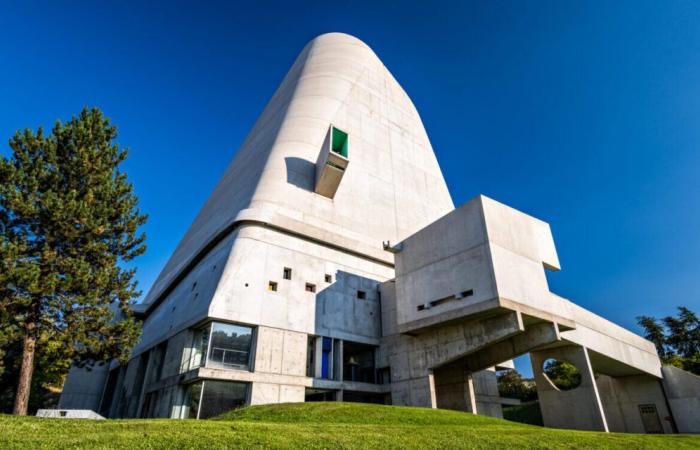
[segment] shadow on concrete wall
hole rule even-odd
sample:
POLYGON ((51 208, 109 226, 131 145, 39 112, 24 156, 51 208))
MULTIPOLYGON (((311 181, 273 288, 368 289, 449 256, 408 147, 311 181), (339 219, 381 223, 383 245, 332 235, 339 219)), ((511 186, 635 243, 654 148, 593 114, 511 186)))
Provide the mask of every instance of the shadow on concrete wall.
POLYGON ((333 279, 331 284, 322 283, 319 287, 316 298, 315 333, 320 336, 338 337, 348 340, 351 336, 377 340, 381 337, 381 316, 380 301, 377 288, 379 281, 343 271, 337 271, 331 275, 333 279), (358 298, 358 290, 365 294, 363 299, 358 298))
POLYGON ((312 192, 314 191, 315 173, 315 164, 307 160, 296 157, 285 157, 286 170, 288 183, 305 190, 312 192))

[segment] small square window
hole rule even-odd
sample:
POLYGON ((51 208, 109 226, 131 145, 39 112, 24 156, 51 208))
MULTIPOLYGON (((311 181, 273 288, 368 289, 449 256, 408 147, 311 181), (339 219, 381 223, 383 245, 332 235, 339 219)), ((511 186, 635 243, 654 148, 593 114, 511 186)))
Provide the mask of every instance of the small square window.
POLYGON ((315 293, 316 291, 316 285, 310 283, 306 283, 305 287, 305 291, 315 293))
POLYGON ((292 278, 292 269, 287 267, 286 266, 283 270, 283 279, 287 280, 291 280, 292 278))
POLYGON ((366 292, 361 290, 358 290, 357 293, 357 298, 362 300, 366 299, 366 292))
POLYGON ((332 275, 328 274, 327 275, 326 273, 324 278, 326 283, 332 283, 332 275))
POLYGON ((276 292, 277 290, 277 282, 269 281, 268 286, 268 291, 271 291, 276 292))

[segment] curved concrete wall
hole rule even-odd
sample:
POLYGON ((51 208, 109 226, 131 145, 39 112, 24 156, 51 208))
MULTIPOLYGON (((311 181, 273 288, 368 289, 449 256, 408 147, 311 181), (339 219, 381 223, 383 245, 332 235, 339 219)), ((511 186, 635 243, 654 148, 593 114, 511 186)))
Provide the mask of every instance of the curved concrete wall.
POLYGON ((241 210, 250 209, 287 217, 358 243, 380 248, 382 240, 400 240, 453 209, 453 204, 420 117, 408 96, 369 47, 354 37, 338 33, 330 33, 318 37, 307 44, 263 112, 209 199, 167 263, 145 300, 146 305, 157 299, 211 239, 231 225, 241 210), (349 165, 334 200, 314 193, 315 164, 328 128, 332 124, 350 134, 349 165))

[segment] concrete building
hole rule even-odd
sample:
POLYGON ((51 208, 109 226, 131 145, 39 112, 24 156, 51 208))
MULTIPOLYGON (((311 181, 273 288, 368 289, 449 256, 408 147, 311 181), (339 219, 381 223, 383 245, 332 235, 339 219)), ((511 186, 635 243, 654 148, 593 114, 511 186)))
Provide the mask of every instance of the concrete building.
POLYGON ((698 378, 684 373, 665 376, 653 344, 549 291, 544 270, 559 270, 559 260, 548 224, 481 195, 456 210, 418 113, 404 90, 368 46, 348 34, 323 34, 306 45, 137 311, 143 318, 143 335, 128 365, 101 366, 88 373, 73 368, 61 399, 61 408, 92 409, 107 417, 207 418, 243 404, 336 400, 372 402, 465 410, 499 417, 502 409, 493 370, 511 366, 510 359, 530 352, 546 426, 593 430, 643 432, 698 431, 698 378), (542 367, 550 357, 574 364, 580 373, 581 385, 568 391, 557 388, 542 367))

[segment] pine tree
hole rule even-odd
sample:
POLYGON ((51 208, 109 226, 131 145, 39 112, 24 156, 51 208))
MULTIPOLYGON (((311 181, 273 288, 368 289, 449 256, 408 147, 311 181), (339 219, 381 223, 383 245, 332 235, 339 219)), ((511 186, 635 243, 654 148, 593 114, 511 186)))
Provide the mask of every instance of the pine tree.
POLYGON ((675 366, 696 374, 700 376, 700 320, 696 314, 687 307, 679 306, 677 316, 666 316, 659 322, 655 317, 643 316, 637 317, 637 322, 645 331, 645 337, 655 344, 662 362, 667 365, 675 366))
POLYGON ((667 354, 666 346, 667 344, 667 339, 664 332, 663 326, 658 322, 656 318, 648 316, 637 316, 637 322, 645 331, 644 337, 655 344, 659 357, 664 358, 667 354))
POLYGON ((49 360, 91 367, 95 362, 116 359, 126 360, 140 333, 138 323, 130 313, 130 306, 139 294, 134 279, 135 269, 125 269, 125 264, 145 251, 145 235, 137 230, 147 219, 139 210, 132 185, 118 166, 127 158, 127 151, 116 144, 117 130, 98 108, 86 109, 65 124, 57 122, 48 136, 39 128, 36 133, 28 129, 17 133, 10 141, 12 156, 0 159, 0 317, 0 345, 21 341, 21 361, 14 406, 14 414, 26 414, 36 354, 49 360))

